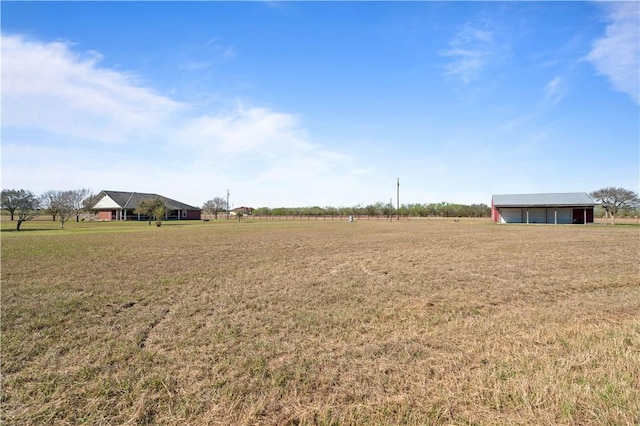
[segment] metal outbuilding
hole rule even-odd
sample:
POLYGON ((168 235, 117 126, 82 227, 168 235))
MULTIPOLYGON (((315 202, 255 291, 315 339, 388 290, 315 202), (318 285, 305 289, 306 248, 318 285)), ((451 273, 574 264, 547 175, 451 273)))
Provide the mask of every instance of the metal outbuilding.
POLYGON ((577 223, 584 224, 594 222, 594 209, 596 202, 586 193, 539 193, 537 194, 501 194, 492 196, 491 212, 493 221, 500 223, 522 223, 573 224, 577 223))

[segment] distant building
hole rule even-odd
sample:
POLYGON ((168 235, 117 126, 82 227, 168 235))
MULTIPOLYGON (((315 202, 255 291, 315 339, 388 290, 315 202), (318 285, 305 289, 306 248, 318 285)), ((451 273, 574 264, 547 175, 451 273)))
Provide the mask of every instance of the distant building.
POLYGON ((158 197, 163 199, 168 209, 165 220, 201 220, 201 209, 157 194, 133 192, 111 191, 101 191, 97 196, 92 209, 97 212, 99 220, 103 221, 122 220, 148 220, 148 218, 134 212, 138 204, 142 201, 146 199, 158 197))
POLYGON ((230 209, 230 214, 235 215, 252 215, 252 214, 255 209, 251 207, 238 207, 231 210, 230 209))
POLYGON ((492 221, 500 223, 529 223, 557 224, 594 223, 594 209, 596 202, 586 193, 542 193, 540 194, 505 194, 492 196, 491 213, 492 221))

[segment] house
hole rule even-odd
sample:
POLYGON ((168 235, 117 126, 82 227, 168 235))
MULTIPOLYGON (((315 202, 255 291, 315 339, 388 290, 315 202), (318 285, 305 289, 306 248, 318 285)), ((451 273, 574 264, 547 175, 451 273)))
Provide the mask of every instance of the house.
POLYGON ((252 214, 255 209, 251 207, 239 207, 232 209, 230 212, 231 215, 252 215, 252 214))
POLYGON ((597 203, 586 193, 540 193, 538 194, 505 194, 492 196, 491 211, 492 221, 500 223, 546 223, 551 224, 594 223, 594 207, 597 203))
POLYGON ((134 212, 138 204, 143 200, 158 197, 164 200, 168 210, 164 220, 201 220, 201 209, 157 194, 133 192, 111 191, 101 191, 96 197, 96 201, 91 209, 98 213, 99 221, 126 220, 148 220, 148 218, 134 212))

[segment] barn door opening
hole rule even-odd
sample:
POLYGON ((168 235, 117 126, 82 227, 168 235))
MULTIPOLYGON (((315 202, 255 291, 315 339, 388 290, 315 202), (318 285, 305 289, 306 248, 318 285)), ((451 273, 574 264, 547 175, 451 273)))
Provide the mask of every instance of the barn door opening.
POLYGON ((584 224, 585 209, 573 209, 572 222, 574 224, 584 224))

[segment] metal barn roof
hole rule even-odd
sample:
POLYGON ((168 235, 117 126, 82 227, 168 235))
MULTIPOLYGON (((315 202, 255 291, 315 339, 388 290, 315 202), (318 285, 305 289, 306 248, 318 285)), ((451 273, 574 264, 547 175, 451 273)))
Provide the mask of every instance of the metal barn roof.
POLYGON ((503 194, 493 195, 493 206, 498 207, 555 206, 595 206, 597 203, 586 193, 581 192, 579 193, 549 193, 527 194, 503 194))

